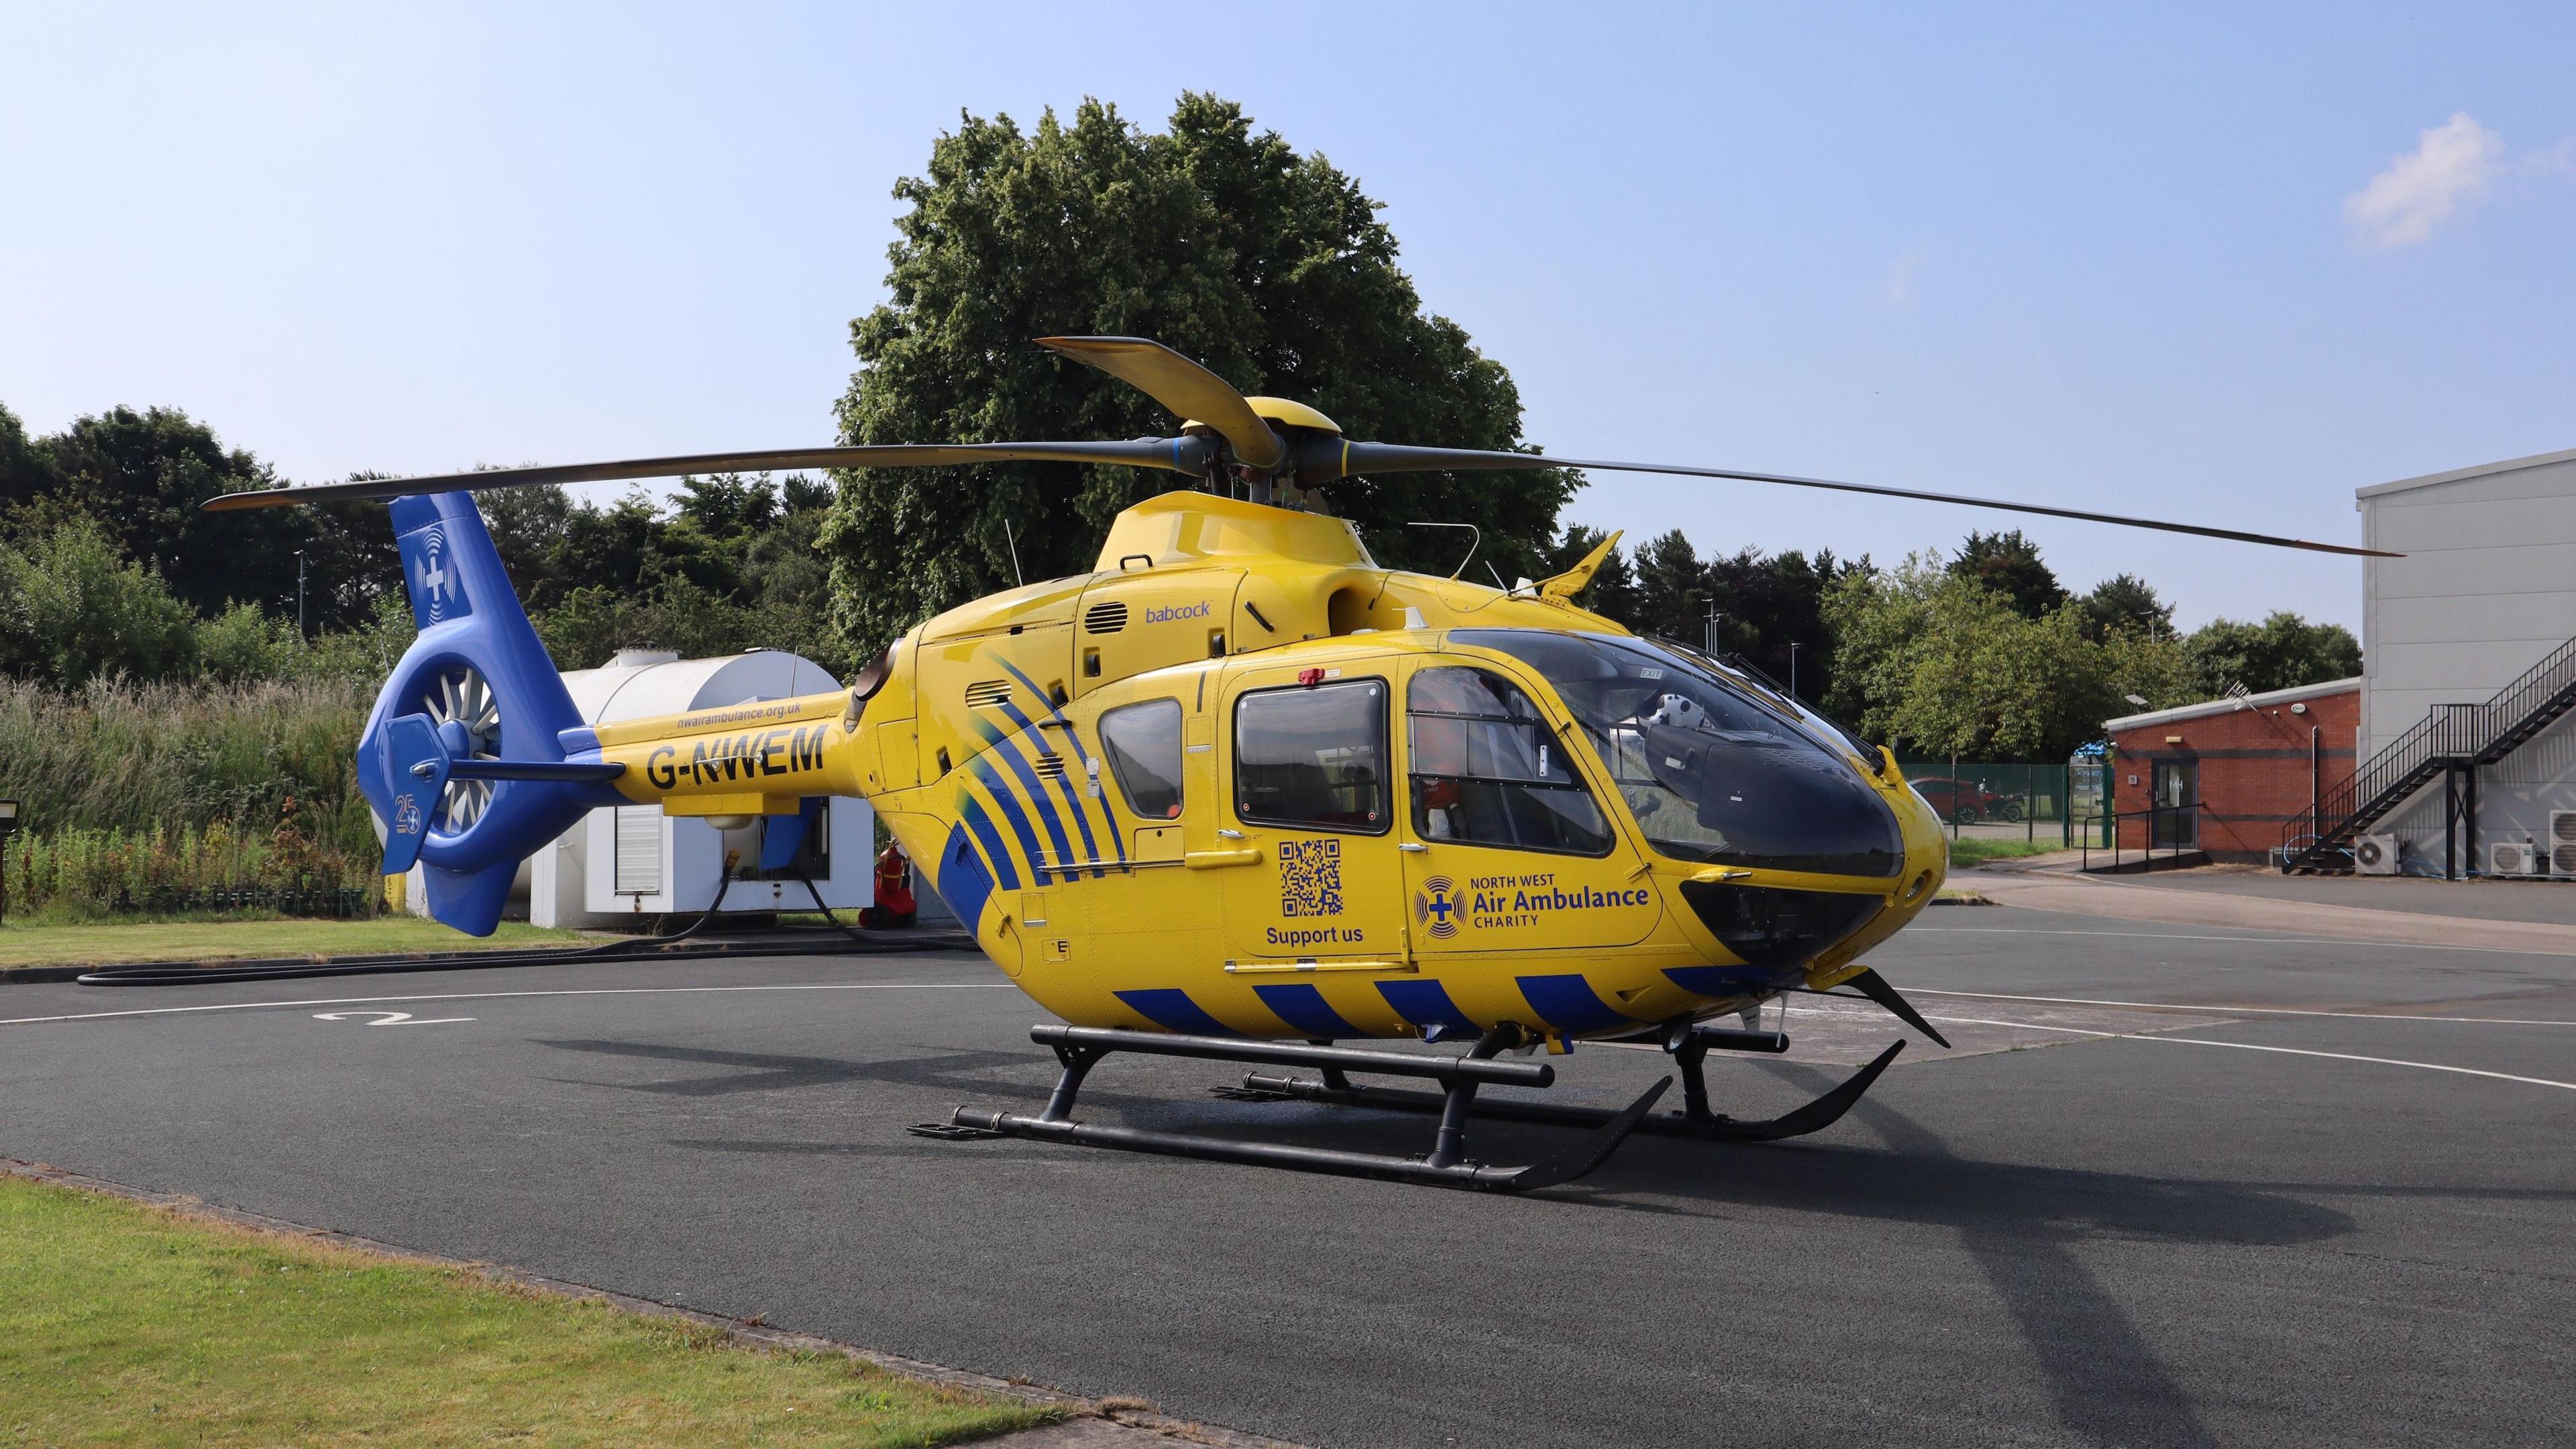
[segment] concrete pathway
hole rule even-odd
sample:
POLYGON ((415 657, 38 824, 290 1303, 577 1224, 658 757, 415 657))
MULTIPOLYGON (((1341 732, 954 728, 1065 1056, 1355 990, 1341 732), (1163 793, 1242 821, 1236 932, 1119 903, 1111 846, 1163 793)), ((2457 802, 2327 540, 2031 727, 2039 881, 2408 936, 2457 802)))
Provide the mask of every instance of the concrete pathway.
MULTIPOLYGON (((2357 882, 2338 878, 2285 877, 2217 868, 2155 877, 2115 877, 2080 874, 2071 853, 1997 862, 1951 875, 1949 888, 1971 890, 1995 903, 2032 909, 2126 920, 2244 928, 2328 938, 2576 956, 2576 922, 2504 919, 2484 913, 2492 902, 2553 889, 2543 884, 2461 883, 2448 885, 2446 899, 2475 914, 2442 914, 2428 908, 2442 903, 2417 890, 2404 893, 2400 910, 2355 904, 2357 882), (2317 886, 2311 899, 2285 895, 2285 882, 2317 886)), ((2400 887, 2435 884, 2400 880, 2368 884, 2400 887)))

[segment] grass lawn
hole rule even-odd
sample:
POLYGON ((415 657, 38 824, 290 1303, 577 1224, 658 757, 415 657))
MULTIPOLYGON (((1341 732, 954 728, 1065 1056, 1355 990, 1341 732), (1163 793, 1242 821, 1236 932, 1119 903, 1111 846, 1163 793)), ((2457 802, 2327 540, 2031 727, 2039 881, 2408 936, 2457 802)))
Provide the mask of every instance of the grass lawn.
POLYGON ((1964 837, 1951 842, 1950 863, 1953 869, 1971 867, 1986 860, 2019 858, 2058 852, 2069 848, 2057 840, 2047 839, 2032 841, 1964 837))
POLYGON ((1045 1408, 896 1377, 837 1354, 774 1352, 742 1347, 719 1329, 526 1290, 462 1269, 398 1262, 348 1248, 216 1223, 78 1190, 0 1176, 0 1440, 31 1445, 804 1445, 946 1445, 1056 1418, 1045 1408))
POLYGON ((571 945, 597 941, 576 933, 505 921, 489 938, 473 938, 424 918, 400 915, 357 921, 303 919, 159 921, 55 925, 0 924, 0 968, 105 963, 436 952, 571 945))

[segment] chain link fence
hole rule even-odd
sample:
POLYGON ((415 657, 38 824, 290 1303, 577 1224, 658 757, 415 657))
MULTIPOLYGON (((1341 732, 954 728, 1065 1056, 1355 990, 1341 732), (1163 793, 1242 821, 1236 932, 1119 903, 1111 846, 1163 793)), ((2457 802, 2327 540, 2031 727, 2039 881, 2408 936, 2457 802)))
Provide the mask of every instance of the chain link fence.
POLYGON ((1899 767, 1908 782, 1958 838, 2008 840, 2071 846, 2087 818, 2101 809, 2101 767, 1946 759, 1899 759, 1899 767))

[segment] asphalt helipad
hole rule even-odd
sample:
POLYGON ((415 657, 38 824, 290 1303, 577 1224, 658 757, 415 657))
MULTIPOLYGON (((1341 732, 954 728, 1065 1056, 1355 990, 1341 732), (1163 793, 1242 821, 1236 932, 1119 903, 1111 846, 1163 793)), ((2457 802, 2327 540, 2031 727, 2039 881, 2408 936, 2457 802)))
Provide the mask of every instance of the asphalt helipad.
MULTIPOLYGON (((1707 1442, 2563 1444, 2576 1404, 2576 958, 1993 908, 1936 911, 1873 959, 1959 1043, 1947 1055, 1919 1040, 1844 1123, 1791 1145, 1725 1148, 1641 1137, 1582 1183, 1511 1199, 1014 1142, 932 1143, 901 1131, 963 1102, 1032 1105, 1054 1076, 1027 1001, 971 956, 596 965, 140 991, 27 985, 0 991, 0 1155, 837 1338, 908 1356, 1094 1394, 1138 1394, 1173 1414, 1323 1446, 1707 1442)), ((1108 1119, 1412 1152, 1421 1120, 1211 1098, 1220 1065, 1117 1057, 1093 1075, 1086 1112, 1108 1119)), ((1793 1060, 1713 1062, 1721 1107, 1767 1113, 1818 1092, 1903 1029, 1837 1000, 1792 1010, 1793 1060)), ((1624 1101, 1666 1066, 1655 1053, 1587 1048, 1561 1063, 1560 1100, 1624 1101)), ((1567 1140, 1543 1128, 1482 1130, 1477 1155, 1523 1161, 1567 1140)))

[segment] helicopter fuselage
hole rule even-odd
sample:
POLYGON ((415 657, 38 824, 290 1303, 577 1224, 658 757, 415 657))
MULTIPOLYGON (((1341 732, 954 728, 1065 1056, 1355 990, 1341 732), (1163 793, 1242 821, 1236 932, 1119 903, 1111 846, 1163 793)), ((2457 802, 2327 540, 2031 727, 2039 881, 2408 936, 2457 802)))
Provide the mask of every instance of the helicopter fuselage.
POLYGON ((1936 896, 1947 858, 1936 819, 1882 751, 1871 751, 1751 677, 1682 649, 1641 640, 1537 585, 1508 590, 1378 568, 1344 521, 1198 493, 1174 493, 1122 513, 1094 573, 997 593, 929 620, 896 643, 877 687, 594 728, 597 759, 624 763, 621 794, 724 823, 791 814, 812 795, 865 796, 988 956, 1037 1002, 1073 1024, 1266 1037, 1338 1038, 1461 1035, 1508 1023, 1560 1039, 1629 1035, 1743 1006, 1793 986, 1831 986, 1936 896))

